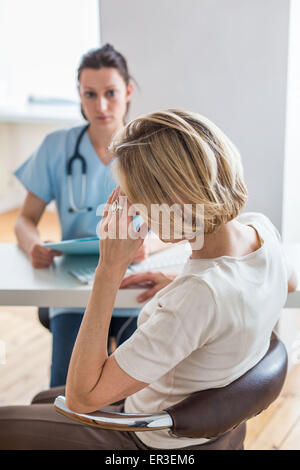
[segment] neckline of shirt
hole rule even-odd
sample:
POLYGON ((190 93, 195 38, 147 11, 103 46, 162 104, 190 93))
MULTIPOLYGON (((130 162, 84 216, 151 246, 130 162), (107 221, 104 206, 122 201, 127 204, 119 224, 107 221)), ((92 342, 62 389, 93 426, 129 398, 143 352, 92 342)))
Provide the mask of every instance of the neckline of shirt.
POLYGON ((206 264, 213 263, 216 261, 220 261, 224 260, 229 261, 246 261, 250 259, 255 256, 260 255, 262 251, 266 251, 264 250, 265 244, 265 242, 256 226, 254 226, 252 222, 251 224, 247 224, 247 225, 252 227, 256 231, 259 238, 261 242, 261 246, 259 248, 252 252, 245 255, 239 256, 235 256, 223 255, 218 257, 212 258, 188 258, 187 263, 191 263, 195 264, 196 262, 200 263, 202 262, 206 264))

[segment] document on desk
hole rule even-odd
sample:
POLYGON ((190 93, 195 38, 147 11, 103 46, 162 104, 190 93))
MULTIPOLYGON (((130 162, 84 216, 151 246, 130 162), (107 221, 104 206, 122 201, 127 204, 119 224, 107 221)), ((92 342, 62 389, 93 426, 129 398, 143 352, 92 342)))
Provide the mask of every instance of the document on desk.
POLYGON ((43 246, 56 250, 63 252, 64 254, 73 255, 90 255, 99 254, 99 238, 95 237, 89 237, 91 238, 86 238, 66 240, 60 242, 50 243, 44 243, 43 246))

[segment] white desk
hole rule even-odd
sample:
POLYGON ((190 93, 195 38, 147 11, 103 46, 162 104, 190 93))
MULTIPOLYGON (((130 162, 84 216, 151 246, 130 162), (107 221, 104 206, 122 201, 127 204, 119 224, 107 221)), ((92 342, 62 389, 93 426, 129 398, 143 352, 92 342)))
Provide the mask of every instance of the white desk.
MULTIPOLYGON (((82 256, 56 257, 53 265, 45 269, 34 269, 31 265, 27 257, 24 253, 17 245, 8 243, 0 243, 0 305, 51 307, 57 306, 62 307, 86 307, 91 290, 91 285, 86 285, 82 284, 68 272, 71 266, 97 266, 97 256, 82 256)), ((144 304, 136 301, 138 295, 146 288, 128 288, 119 290, 116 299, 115 308, 141 308, 144 304)), ((168 267, 167 271, 178 272, 178 266, 176 267, 168 267)))
MULTIPOLYGON (((96 257, 56 257, 53 265, 46 269, 34 269, 30 264, 26 255, 14 244, 0 243, 0 305, 29 306, 46 307, 50 306, 73 307, 86 307, 91 290, 91 285, 83 285, 71 275, 68 271, 71 266, 89 263, 94 266, 96 265, 96 257)), ((141 308, 143 304, 136 301, 137 296, 146 288, 128 288, 119 290, 115 304, 115 308, 141 308)), ((300 245, 286 246, 286 251, 294 266, 300 280, 300 245)), ((285 308, 300 308, 300 284, 298 290, 288 295, 285 308)), ((166 271, 178 272, 178 267, 165 267, 166 271)))

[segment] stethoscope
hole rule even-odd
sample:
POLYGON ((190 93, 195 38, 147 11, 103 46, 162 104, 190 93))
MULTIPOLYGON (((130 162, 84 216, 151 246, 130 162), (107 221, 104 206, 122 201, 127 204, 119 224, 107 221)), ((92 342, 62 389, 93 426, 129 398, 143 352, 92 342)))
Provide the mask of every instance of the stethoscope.
POLYGON ((67 174, 67 178, 68 194, 70 204, 69 213, 75 213, 88 212, 92 210, 92 207, 82 207, 85 199, 86 193, 86 186, 87 164, 86 160, 79 152, 79 147, 82 139, 89 126, 89 124, 82 129, 77 139, 73 156, 68 159, 66 170, 67 174), (77 158, 81 163, 81 172, 82 176, 81 185, 81 194, 79 207, 76 206, 74 199, 72 179, 72 167, 77 158))

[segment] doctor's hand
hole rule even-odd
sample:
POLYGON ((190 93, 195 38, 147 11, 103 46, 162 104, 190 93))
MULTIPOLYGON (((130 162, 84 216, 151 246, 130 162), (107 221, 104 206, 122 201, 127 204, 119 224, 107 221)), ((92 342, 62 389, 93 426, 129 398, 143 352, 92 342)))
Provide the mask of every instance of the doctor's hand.
POLYGON ((159 272, 153 272, 149 271, 147 272, 130 275, 123 279, 120 288, 125 288, 134 285, 141 285, 149 288, 137 298, 137 302, 143 302, 149 299, 154 296, 157 292, 165 287, 169 284, 176 278, 177 274, 172 273, 166 274, 159 272))
POLYGON ((34 243, 29 252, 30 261, 33 267, 36 268, 46 268, 50 266, 53 262, 54 257, 62 255, 62 253, 56 250, 53 250, 44 246, 39 243, 34 243))

